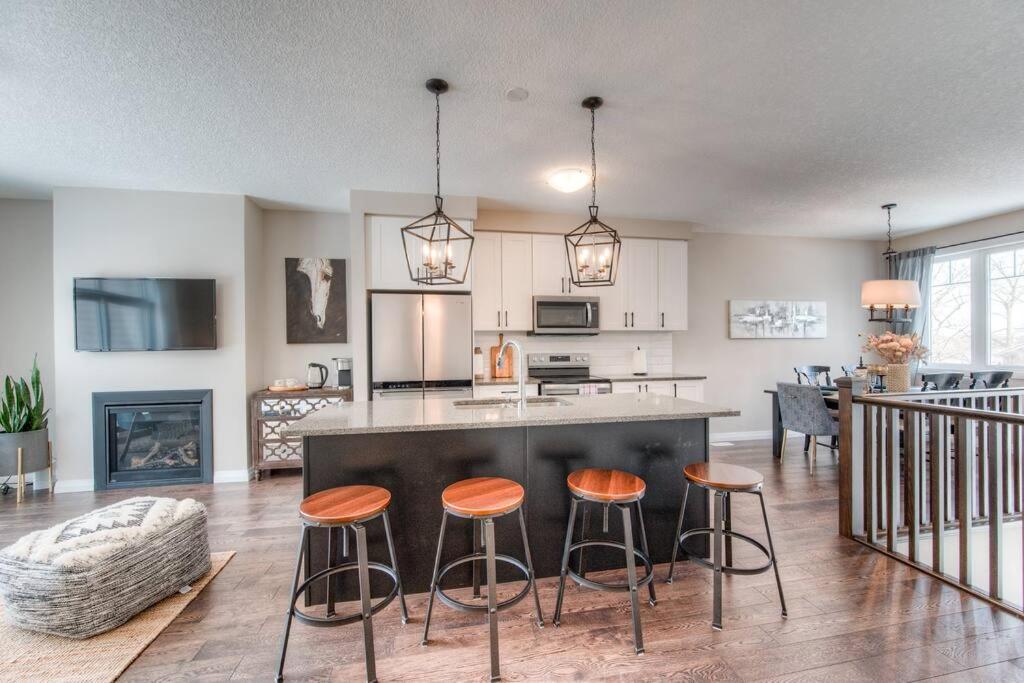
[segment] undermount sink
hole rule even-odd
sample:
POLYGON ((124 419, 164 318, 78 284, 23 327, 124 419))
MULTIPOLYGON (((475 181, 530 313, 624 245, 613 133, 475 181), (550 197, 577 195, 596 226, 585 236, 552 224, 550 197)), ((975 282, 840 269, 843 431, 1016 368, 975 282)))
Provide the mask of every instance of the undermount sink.
MULTIPOLYGON (((517 404, 517 399, 499 398, 489 398, 485 399, 475 399, 457 400, 453 402, 456 407, 470 408, 477 407, 500 407, 513 406, 517 404)), ((557 406, 568 406, 573 405, 568 401, 553 397, 539 397, 529 397, 525 400, 528 406, 554 407, 557 406)))

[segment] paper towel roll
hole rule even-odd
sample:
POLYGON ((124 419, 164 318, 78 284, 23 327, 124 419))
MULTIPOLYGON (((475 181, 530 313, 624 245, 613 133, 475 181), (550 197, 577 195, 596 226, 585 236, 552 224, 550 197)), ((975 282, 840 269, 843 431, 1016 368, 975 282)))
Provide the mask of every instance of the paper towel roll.
POLYGON ((645 350, 641 350, 639 345, 632 355, 632 367, 634 375, 643 375, 647 374, 647 355, 645 350))

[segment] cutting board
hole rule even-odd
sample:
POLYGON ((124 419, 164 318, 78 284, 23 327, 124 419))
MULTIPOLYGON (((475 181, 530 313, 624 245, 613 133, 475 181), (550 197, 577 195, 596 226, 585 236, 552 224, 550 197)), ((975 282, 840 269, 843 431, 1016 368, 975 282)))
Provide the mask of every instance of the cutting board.
POLYGON ((499 344, 490 348, 490 375, 492 379, 506 379, 514 377, 513 358, 513 350, 510 346, 506 349, 504 366, 501 368, 497 368, 498 353, 503 342, 503 335, 499 334, 499 344))

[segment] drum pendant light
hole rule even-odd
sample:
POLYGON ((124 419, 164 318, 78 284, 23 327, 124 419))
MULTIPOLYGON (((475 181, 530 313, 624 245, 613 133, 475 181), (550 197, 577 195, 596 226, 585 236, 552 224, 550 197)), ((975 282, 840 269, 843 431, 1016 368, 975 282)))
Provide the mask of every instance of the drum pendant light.
MULTIPOLYGON (((886 279, 888 280, 873 280, 862 282, 861 305, 869 310, 869 322, 898 323, 910 322, 908 318, 910 310, 920 307, 922 302, 919 284, 913 280, 886 279)), ((888 236, 888 246, 883 255, 887 261, 890 277, 896 276, 891 258, 897 254, 892 245, 892 234, 891 211, 898 205, 890 203, 880 207, 887 212, 888 236)))
POLYGON ((620 258, 621 241, 616 231, 598 218, 598 207, 596 201, 596 189, 597 173, 595 143, 595 112, 603 103, 602 97, 587 97, 582 103, 583 107, 591 111, 591 147, 592 165, 591 172, 592 197, 589 209, 590 219, 564 236, 571 280, 576 287, 610 286, 615 284, 620 258))
POLYGON ((440 95, 448 91, 448 83, 441 79, 430 79, 425 84, 428 91, 435 95, 435 160, 436 178, 435 211, 402 228, 402 238, 410 279, 424 285, 438 285, 461 284, 465 281, 471 257, 474 237, 444 213, 440 187, 440 95))

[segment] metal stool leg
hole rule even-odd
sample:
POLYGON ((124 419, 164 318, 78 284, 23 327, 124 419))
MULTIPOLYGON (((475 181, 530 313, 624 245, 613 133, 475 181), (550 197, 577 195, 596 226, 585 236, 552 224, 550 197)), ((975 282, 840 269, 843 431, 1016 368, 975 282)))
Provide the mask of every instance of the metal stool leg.
POLYGON ((521 506, 518 512, 520 525, 523 539, 526 564, 529 571, 529 579, 532 585, 535 601, 537 624, 539 628, 543 628, 544 622, 539 599, 539 594, 537 586, 533 567, 524 514, 521 506))
POLYGON ((302 562, 306 550, 309 526, 303 525, 296 564, 296 567, 291 590, 289 594, 289 600, 284 631, 282 637, 279 664, 275 680, 278 681, 283 681, 283 670, 292 620, 294 612, 294 603, 302 569, 302 562))
POLYGON ((566 533, 562 560, 560 572, 559 585, 553 622, 554 626, 559 626, 561 610, 569 560, 578 502, 577 498, 574 495, 571 499, 571 506, 566 533))
POLYGON ((765 526, 769 549, 771 553, 771 559, 776 579, 783 616, 787 616, 787 610, 785 602, 779 573, 768 521, 765 504, 762 492, 757 491, 756 494, 760 500, 765 526))
MULTIPOLYGON (((483 550, 483 543, 481 522, 478 520, 471 521, 472 533, 472 548, 474 553, 483 550)), ((481 598, 480 585, 479 561, 472 561, 472 582, 473 590, 472 594, 474 598, 481 598)))
POLYGON ((349 556, 349 550, 348 527, 342 527, 342 556, 346 558, 349 556))
POLYGON ((622 513, 624 532, 624 539, 628 582, 631 604, 635 650, 638 655, 643 653, 644 649, 640 618, 638 598, 637 576, 635 560, 631 514, 629 504, 619 506, 622 513))
POLYGON ((382 515, 391 564, 395 571, 396 577, 397 591, 399 599, 402 616, 402 623, 407 625, 409 618, 405 598, 397 562, 397 560, 388 512, 386 510, 382 515))
POLYGON ((483 529, 486 558, 488 614, 490 637, 491 681, 500 680, 497 603, 494 527, 493 519, 488 518, 483 521, 483 529))
POLYGON ((448 514, 446 509, 443 514, 439 536, 435 563, 430 588, 430 592, 424 626, 424 630, 421 645, 426 645, 428 642, 428 634, 434 598, 437 586, 438 575, 445 533, 446 522, 448 514))
MULTIPOLYGON (((585 502, 580 502, 583 508, 580 535, 581 541, 586 540, 588 536, 590 519, 590 505, 585 502)), ((584 558, 585 548, 579 548, 579 554, 577 572, 580 576, 585 576, 585 560, 584 558)))
MULTIPOLYGON (((329 576, 327 579, 327 593, 326 616, 335 616, 335 576, 329 576)), ((328 527, 327 568, 335 566, 336 554, 335 542, 336 532, 336 528, 332 527, 328 527)))
POLYGON ((356 538, 357 562, 357 569, 360 593, 362 619, 364 634, 364 652, 367 682, 372 683, 376 681, 374 649, 368 560, 365 527, 360 524, 354 524, 353 528, 356 538))
MULTIPOLYGON (((641 504, 639 500, 636 501, 637 511, 637 516, 639 524, 641 548, 645 555, 650 559, 651 555, 649 550, 643 516, 641 504)), ((656 605, 657 601, 655 593, 654 582, 653 578, 648 584, 649 592, 649 603, 652 607, 656 605)), ((653 563, 651 572, 653 574, 653 563)))
MULTIPOLYGON (((724 531, 731 532, 732 528, 731 523, 731 494, 723 491, 724 517, 723 521, 724 525, 724 531)), ((733 549, 732 539, 730 535, 724 534, 725 552, 725 566, 731 567, 733 564, 732 548, 733 549)))
POLYGON ((673 583, 674 564, 675 565, 680 544, 680 539, 690 485, 688 481, 685 484, 684 495, 677 522, 676 531, 673 543, 673 551, 668 576, 666 583, 673 583))
POLYGON ((712 627, 717 630, 722 630, 722 585, 723 525, 724 510, 723 493, 715 491, 714 496, 713 569, 713 612, 712 627))

